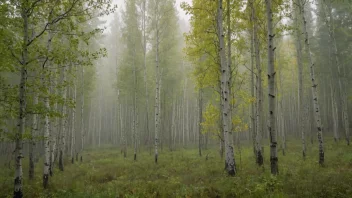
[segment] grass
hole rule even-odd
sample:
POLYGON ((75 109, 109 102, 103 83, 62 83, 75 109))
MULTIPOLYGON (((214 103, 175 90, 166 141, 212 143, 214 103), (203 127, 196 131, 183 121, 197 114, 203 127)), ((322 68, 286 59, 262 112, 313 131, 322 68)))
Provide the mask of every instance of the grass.
MULTIPOLYGON (((270 176, 269 147, 264 148, 265 161, 264 168, 260 168, 255 165, 252 150, 249 146, 241 149, 241 161, 238 148, 236 152, 236 161, 238 172, 235 177, 228 177, 224 171, 224 162, 220 158, 216 149, 203 151, 204 156, 199 158, 197 149, 187 150, 183 149, 173 152, 166 151, 159 154, 159 163, 155 166, 153 158, 148 152, 143 152, 138 155, 138 160, 134 163, 132 154, 125 159, 118 148, 104 148, 96 150, 87 151, 84 156, 84 162, 71 165, 67 159, 64 173, 55 168, 54 177, 50 178, 50 187, 46 191, 42 189, 42 162, 38 163, 36 169, 36 178, 32 181, 28 181, 27 166, 24 167, 24 189, 25 197, 70 197, 74 198, 123 197, 129 198, 138 197, 329 197, 352 197, 352 146, 347 146, 341 141, 338 145, 329 140, 325 147, 326 164, 323 168, 318 165, 318 158, 317 145, 309 146, 306 160, 302 160, 299 142, 289 142, 285 157, 279 152, 279 173, 277 177, 270 176), (205 154, 209 153, 209 159, 205 161, 205 154)), ((13 182, 13 170, 3 167, 0 171, 0 197, 11 197, 13 182)))

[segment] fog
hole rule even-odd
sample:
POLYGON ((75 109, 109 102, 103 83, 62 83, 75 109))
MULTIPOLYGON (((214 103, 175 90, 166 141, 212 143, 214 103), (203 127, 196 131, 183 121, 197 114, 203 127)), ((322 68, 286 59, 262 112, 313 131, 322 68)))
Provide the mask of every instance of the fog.
POLYGON ((349 86, 352 80, 350 55, 352 51, 352 5, 349 1, 301 0, 265 1, 247 0, 243 1, 225 0, 210 1, 200 0, 120 0, 86 1, 78 0, 56 1, 29 0, 25 1, 5 1, 0 3, 0 146, 0 197, 124 197, 265 197, 272 194, 276 196, 319 197, 350 197, 351 187, 343 184, 352 182, 350 132, 352 90, 349 86), (324 184, 330 187, 323 192, 324 184))

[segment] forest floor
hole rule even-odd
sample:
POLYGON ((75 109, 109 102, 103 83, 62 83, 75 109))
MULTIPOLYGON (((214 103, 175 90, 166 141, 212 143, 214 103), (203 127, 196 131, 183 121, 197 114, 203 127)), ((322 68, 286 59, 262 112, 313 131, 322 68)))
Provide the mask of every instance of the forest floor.
MULTIPOLYGON (((236 147, 236 161, 238 172, 235 177, 228 177, 224 171, 224 164, 215 148, 203 151, 203 157, 199 157, 196 149, 185 150, 181 149, 170 153, 167 148, 159 154, 159 163, 155 165, 153 156, 146 152, 139 153, 136 163, 133 159, 132 151, 128 153, 128 158, 124 159, 118 148, 103 148, 96 150, 90 150, 85 153, 83 163, 70 164, 68 159, 66 163, 65 172, 60 172, 56 167, 54 177, 50 177, 50 187, 45 192, 42 188, 42 165, 40 161, 36 168, 36 178, 32 181, 28 181, 28 169, 24 161, 24 189, 25 197, 70 197, 74 198, 123 197, 198 197, 329 197, 352 197, 352 146, 347 146, 342 140, 336 145, 332 140, 325 144, 325 150, 326 162, 324 167, 318 166, 318 158, 317 143, 308 146, 307 159, 302 159, 299 142, 287 142, 288 147, 284 156, 279 152, 279 175, 276 177, 270 176, 269 147, 265 147, 265 161, 264 168, 258 168, 255 163, 251 146, 242 148, 240 153, 236 147), (208 160, 205 159, 206 154, 210 154, 208 160)), ((13 177, 14 171, 7 168, 0 168, 0 197, 11 197, 13 188, 13 177)))

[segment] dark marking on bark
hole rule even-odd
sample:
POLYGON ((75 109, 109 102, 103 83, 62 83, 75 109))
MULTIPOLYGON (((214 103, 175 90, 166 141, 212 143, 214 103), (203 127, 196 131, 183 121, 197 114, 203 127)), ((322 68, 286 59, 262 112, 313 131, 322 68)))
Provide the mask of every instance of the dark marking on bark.
MULTIPOLYGON (((17 192, 15 189, 14 191, 14 196, 12 197, 17 198, 21 198, 23 197, 22 188, 18 189, 17 192)), ((16 187, 16 185, 21 185, 21 183, 22 183, 20 178, 18 177, 16 177, 14 181, 16 187)))
POLYGON ((18 190, 20 191, 14 191, 14 195, 13 198, 22 198, 23 196, 22 190, 18 190))
POLYGON ((320 149, 319 156, 319 163, 322 167, 324 164, 324 151, 321 151, 320 149))
POLYGON ((303 159, 305 160, 306 158, 306 151, 304 149, 302 152, 303 159))
POLYGON ((48 174, 44 174, 43 177, 43 187, 45 190, 48 186, 49 180, 49 175, 48 174))

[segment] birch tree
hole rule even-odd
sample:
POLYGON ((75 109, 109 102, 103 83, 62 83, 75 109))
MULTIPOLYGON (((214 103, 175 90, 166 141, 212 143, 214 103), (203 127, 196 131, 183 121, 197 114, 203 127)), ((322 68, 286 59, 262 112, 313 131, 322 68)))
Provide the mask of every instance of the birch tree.
MULTIPOLYGON (((307 23, 305 15, 305 8, 304 4, 302 0, 299 0, 298 5, 300 10, 300 14, 302 18, 305 43, 306 54, 308 55, 310 65, 309 70, 310 68, 310 74, 312 86, 312 88, 311 93, 312 91, 314 117, 315 119, 317 133, 318 137, 319 147, 319 164, 322 165, 324 164, 324 150, 323 133, 323 129, 321 117, 320 112, 320 108, 318 100, 318 92, 317 87, 318 85, 316 81, 315 74, 315 69, 314 71, 315 64, 312 55, 310 47, 310 41, 308 32, 307 27, 307 23)), ((305 2, 308 3, 310 2, 305 2)))
POLYGON ((253 37, 255 56, 256 69, 257 73, 256 78, 256 117, 255 121, 256 121, 255 127, 256 131, 255 136, 255 140, 256 158, 256 162, 259 166, 263 165, 263 158, 261 141, 263 132, 262 133, 263 120, 262 113, 263 109, 262 102, 263 104, 262 82, 262 71, 261 67, 260 50, 260 42, 258 36, 258 19, 256 15, 256 11, 255 6, 256 1, 255 0, 251 0, 250 2, 253 24, 253 37))
POLYGON ((225 168, 228 174, 232 176, 236 174, 233 145, 231 144, 232 136, 231 110, 230 109, 230 81, 229 83, 231 72, 226 62, 225 48, 224 39, 223 24, 222 26, 223 20, 223 0, 218 0, 217 28, 218 28, 219 50, 221 70, 221 106, 223 118, 222 121, 222 125, 224 133, 225 147, 225 151, 226 155, 225 160, 225 168))
POLYGON ((276 126, 276 101, 275 78, 275 73, 276 75, 274 64, 274 52, 276 48, 274 46, 274 38, 275 36, 273 26, 273 21, 272 0, 266 0, 266 6, 267 22, 268 30, 267 34, 268 38, 268 74, 268 86, 269 108, 269 124, 268 129, 270 136, 270 152, 271 172, 274 176, 278 174, 278 164, 277 149, 276 126))

